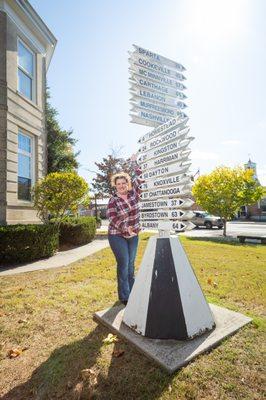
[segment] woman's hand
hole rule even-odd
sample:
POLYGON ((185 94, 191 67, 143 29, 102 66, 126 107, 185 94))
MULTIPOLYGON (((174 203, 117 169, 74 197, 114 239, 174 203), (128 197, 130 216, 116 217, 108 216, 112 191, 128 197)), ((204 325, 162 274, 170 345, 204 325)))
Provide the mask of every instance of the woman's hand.
POLYGON ((136 234, 131 226, 128 227, 128 232, 130 236, 135 236, 136 234))
POLYGON ((135 153, 133 154, 132 155, 130 159, 132 162, 136 162, 137 160, 137 154, 135 153))

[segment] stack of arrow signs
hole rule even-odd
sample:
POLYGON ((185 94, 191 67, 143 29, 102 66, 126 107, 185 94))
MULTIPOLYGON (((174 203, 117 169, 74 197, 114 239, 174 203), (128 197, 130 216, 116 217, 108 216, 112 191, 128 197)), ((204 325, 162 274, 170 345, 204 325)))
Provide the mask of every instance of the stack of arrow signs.
POLYGON ((192 184, 189 170, 191 163, 189 157, 191 152, 189 145, 194 138, 189 135, 189 128, 187 125, 188 117, 177 116, 149 132, 139 139, 141 146, 139 149, 138 161, 142 169, 142 178, 145 180, 141 186, 142 191, 140 207, 141 223, 143 229, 152 229, 181 231, 186 230, 193 229, 194 225, 190 220, 193 218, 194 214, 190 209, 194 202, 190 199, 192 184))
POLYGON ((160 55, 135 45, 134 46, 134 51, 130 53, 129 61, 130 65, 129 69, 130 73, 130 92, 132 96, 130 100, 131 107, 131 122, 144 125, 156 127, 168 121, 174 117, 179 115, 185 117, 184 109, 188 106, 183 102, 186 98, 184 91, 186 88, 183 82, 186 79, 183 73, 185 69, 183 65, 160 55))

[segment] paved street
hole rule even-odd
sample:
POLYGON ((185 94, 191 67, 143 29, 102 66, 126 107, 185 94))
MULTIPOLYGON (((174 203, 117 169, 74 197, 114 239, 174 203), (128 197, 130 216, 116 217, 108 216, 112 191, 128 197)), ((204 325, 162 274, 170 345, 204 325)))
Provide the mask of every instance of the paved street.
MULTIPOLYGON (((266 235, 266 222, 262 222, 240 221, 235 221, 227 223, 227 235, 235 237, 238 235, 242 234, 257 235, 261 236, 262 235, 266 235)), ((219 230, 215 228, 208 230, 205 228, 201 228, 197 229, 190 231, 183 233, 188 236, 193 236, 197 237, 198 236, 214 237, 222 236, 223 230, 219 230)), ((108 225, 108 220, 103 220, 101 230, 107 229, 108 225)))

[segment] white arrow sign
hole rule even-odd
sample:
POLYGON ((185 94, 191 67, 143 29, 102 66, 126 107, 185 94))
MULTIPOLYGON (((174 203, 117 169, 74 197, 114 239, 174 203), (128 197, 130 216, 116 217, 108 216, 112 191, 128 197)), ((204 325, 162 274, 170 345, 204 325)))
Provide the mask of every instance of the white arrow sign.
POLYGON ((174 107, 178 104, 180 100, 184 100, 187 98, 186 97, 183 93, 177 92, 178 93, 177 98, 171 97, 158 93, 141 89, 136 88, 135 91, 131 90, 132 97, 129 101, 136 101, 140 99, 144 99, 149 101, 153 101, 162 104, 174 107))
POLYGON ((184 127, 188 120, 188 117, 183 118, 181 114, 180 115, 169 120, 167 122, 160 126, 147 133, 140 138, 138 142, 142 143, 155 138, 156 137, 171 130, 176 129, 179 127, 184 127))
POLYGON ((143 209, 160 209, 177 207, 182 209, 189 208, 194 204, 194 201, 189 198, 182 198, 184 199, 179 198, 175 198, 173 199, 160 199, 153 201, 141 201, 140 204, 140 208, 143 209))
POLYGON ((164 85, 160 83, 143 77, 136 74, 132 74, 131 76, 130 83, 132 83, 132 88, 134 91, 134 87, 138 85, 142 87, 150 89, 176 98, 177 97, 177 93, 180 89, 180 83, 179 85, 177 81, 175 86, 175 88, 167 86, 164 86, 164 85))
POLYGON ((129 69, 130 73, 135 74, 136 74, 150 80, 156 81, 166 86, 172 87, 178 89, 180 85, 180 81, 184 81, 186 78, 181 73, 177 73, 175 74, 175 78, 171 77, 168 76, 155 71, 150 70, 137 65, 137 64, 131 62, 130 68, 129 69))
POLYGON ((166 154, 175 152, 183 150, 185 150, 190 143, 194 138, 190 137, 183 140, 175 140, 163 146, 156 148, 153 149, 143 153, 142 154, 139 159, 139 162, 142 163, 147 161, 153 158, 155 158, 166 155, 166 154))
POLYGON ((143 110, 142 110, 135 114, 130 114, 131 118, 131 122, 157 127, 160 125, 165 123, 171 119, 171 116, 167 117, 160 114, 153 113, 151 112, 147 112, 143 110))
POLYGON ((174 139, 178 139, 179 140, 184 139, 190 130, 189 126, 185 128, 179 127, 179 128, 167 132, 149 141, 142 145, 138 151, 139 152, 143 152, 151 150, 151 149, 168 143, 174 140, 174 139))
POLYGON ((164 116, 168 116, 173 117, 177 115, 178 109, 171 109, 168 107, 163 106, 154 104, 155 103, 149 103, 144 101, 140 101, 141 105, 139 106, 130 101, 130 103, 132 107, 130 110, 130 112, 138 112, 142 110, 146 110, 148 112, 152 111, 153 112, 161 114, 164 116))
POLYGON ((130 105, 131 103, 132 107, 131 111, 138 111, 139 109, 150 110, 156 112, 161 113, 164 115, 176 116, 178 111, 187 107, 186 104, 180 101, 178 102, 177 103, 175 107, 162 105, 162 104, 144 100, 140 99, 139 99, 135 101, 130 100, 130 105))
POLYGON ((134 54, 145 57, 153 62, 154 62, 171 67, 171 68, 176 69, 180 71, 185 71, 185 69, 183 65, 165 57, 136 45, 133 45, 133 46, 135 50, 133 54, 134 54))
POLYGON ((188 221, 145 221, 141 222, 142 229, 149 229, 172 230, 177 231, 192 230, 195 226, 192 222, 188 221))
POLYGON ((165 210, 145 211, 141 211, 140 216, 142 221, 143 220, 158 220, 163 219, 163 220, 167 219, 188 220, 192 218, 193 218, 194 214, 192 211, 188 210, 178 210, 180 209, 173 210, 169 210, 165 209, 165 210))
POLYGON ((180 185, 173 187, 169 187, 151 190, 144 192, 141 193, 141 199, 144 200, 150 200, 165 197, 170 197, 186 195, 191 193, 192 184, 187 184, 185 185, 180 185))
POLYGON ((166 176, 176 174, 186 173, 191 165, 191 163, 186 164, 184 165, 180 165, 177 163, 174 164, 171 164, 151 170, 145 170, 141 176, 141 178, 147 181, 151 179, 153 179, 160 176, 166 176))
POLYGON ((172 175, 164 177, 160 177, 154 180, 148 180, 148 181, 141 184, 141 190, 150 190, 156 188, 168 186, 171 186, 179 184, 185 185, 190 183, 192 179, 188 176, 184 174, 175 174, 177 175, 172 175))
POLYGON ((179 164, 177 165, 181 165, 185 164, 185 165, 190 161, 188 158, 192 150, 188 149, 182 151, 176 152, 154 159, 149 160, 139 164, 141 164, 142 171, 143 170, 144 171, 158 167, 167 165, 171 163, 178 162, 179 164))

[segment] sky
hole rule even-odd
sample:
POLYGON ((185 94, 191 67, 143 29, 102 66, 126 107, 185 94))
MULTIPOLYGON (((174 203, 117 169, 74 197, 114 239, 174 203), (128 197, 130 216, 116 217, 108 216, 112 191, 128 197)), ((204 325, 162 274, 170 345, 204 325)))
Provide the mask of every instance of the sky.
POLYGON ((190 134, 196 138, 192 143, 192 175, 200 168, 200 174, 209 173, 218 165, 234 166, 243 165, 249 158, 257 164, 257 173, 261 184, 266 185, 266 26, 265 22, 266 0, 148 0, 144 1, 112 0, 93 1, 87 0, 30 0, 32 5, 56 37, 58 41, 48 72, 47 78, 52 98, 51 103, 59 112, 58 118, 62 129, 73 129, 75 138, 79 140, 75 149, 81 151, 78 159, 80 164, 79 172, 89 183, 95 175, 92 171, 97 171, 95 164, 114 149, 123 157, 127 157, 138 150, 137 139, 153 128, 130 123, 128 52, 136 44, 185 65, 187 105, 186 113, 189 117, 190 134))

